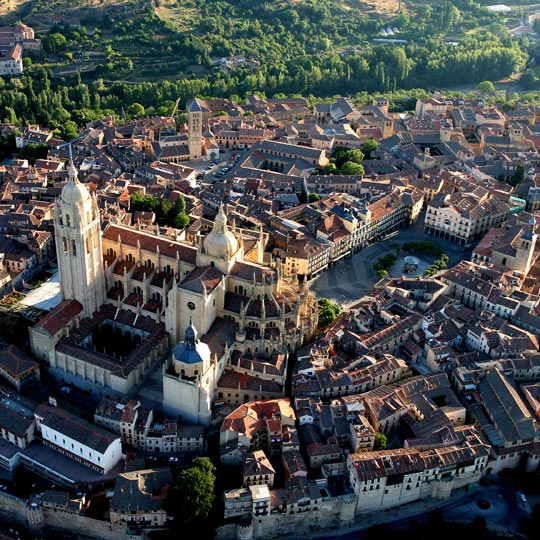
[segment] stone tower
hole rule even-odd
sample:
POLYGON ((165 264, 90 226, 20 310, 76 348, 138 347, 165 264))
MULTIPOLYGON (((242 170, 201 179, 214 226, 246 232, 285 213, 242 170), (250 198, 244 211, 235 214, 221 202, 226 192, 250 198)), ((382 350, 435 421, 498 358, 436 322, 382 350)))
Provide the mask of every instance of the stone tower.
POLYGON ((60 198, 56 200, 54 223, 57 256, 62 292, 64 300, 77 299, 83 306, 85 315, 92 315, 105 301, 105 287, 101 238, 100 217, 95 196, 91 196, 87 188, 79 182, 77 172, 71 160, 68 171, 68 181, 62 191, 60 198))
POLYGON ((186 328, 184 340, 176 345, 173 349, 168 363, 164 366, 163 377, 163 409, 166 414, 172 417, 181 417, 183 423, 209 426, 211 419, 211 411, 213 395, 217 381, 216 364, 211 362, 211 353, 208 345, 199 341, 195 327, 191 324, 186 328))
POLYGON ((194 99, 187 104, 188 119, 188 142, 190 157, 190 159, 200 159, 202 156, 202 107, 197 99, 194 99))

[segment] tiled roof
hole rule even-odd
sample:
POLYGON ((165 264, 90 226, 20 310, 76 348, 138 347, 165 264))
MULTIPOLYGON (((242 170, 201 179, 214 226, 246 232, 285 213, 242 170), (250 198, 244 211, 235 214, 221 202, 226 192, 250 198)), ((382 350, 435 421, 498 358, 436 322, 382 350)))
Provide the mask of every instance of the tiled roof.
POLYGON ((204 266, 202 267, 198 267, 192 271, 180 285, 180 288, 201 294, 209 294, 218 286, 222 279, 223 274, 216 266, 204 266))
POLYGON ((136 249, 138 240, 141 250, 147 251, 155 253, 158 248, 161 255, 172 258, 178 258, 182 261, 195 265, 196 262, 197 248, 181 242, 152 234, 146 231, 142 231, 114 224, 110 224, 105 231, 103 235, 104 240, 117 241, 119 237, 122 243, 136 249))
POLYGON ((3 346, 0 342, 0 371, 5 371, 12 377, 16 379, 22 376, 28 372, 37 368, 39 368, 39 364, 33 360, 21 349, 14 345, 3 346))
POLYGON ((65 327, 71 320, 83 311, 82 305, 76 300, 65 300, 53 309, 44 317, 37 322, 34 328, 41 328, 53 336, 61 329, 65 327))

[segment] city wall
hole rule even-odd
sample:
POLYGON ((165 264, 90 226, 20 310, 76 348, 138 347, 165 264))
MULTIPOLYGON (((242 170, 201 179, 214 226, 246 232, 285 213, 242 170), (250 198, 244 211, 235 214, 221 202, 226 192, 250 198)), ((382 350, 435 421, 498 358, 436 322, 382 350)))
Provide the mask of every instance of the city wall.
POLYGON ((35 530, 37 522, 43 523, 45 527, 67 530, 79 534, 83 534, 88 538, 93 538, 103 540, 118 540, 126 537, 126 528, 123 526, 89 518, 77 514, 73 514, 60 511, 55 511, 51 508, 40 508, 31 512, 33 514, 39 513, 43 517, 42 521, 34 516, 30 518, 30 512, 26 501, 5 493, 0 492, 0 516, 6 520, 17 522, 26 527, 32 526, 35 530))

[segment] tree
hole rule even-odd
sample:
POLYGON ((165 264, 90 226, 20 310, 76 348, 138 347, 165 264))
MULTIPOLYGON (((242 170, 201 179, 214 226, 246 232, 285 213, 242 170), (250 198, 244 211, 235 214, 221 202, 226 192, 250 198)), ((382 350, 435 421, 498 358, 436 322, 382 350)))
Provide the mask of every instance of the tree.
POLYGON ((362 148, 362 152, 367 159, 371 159, 371 153, 375 151, 377 149, 378 145, 377 141, 373 139, 367 139, 363 145, 362 148))
POLYGON ((165 511, 180 523, 191 524, 200 523, 208 518, 211 512, 215 497, 215 467, 208 457, 196 457, 190 467, 181 471, 177 480, 169 491, 169 495, 164 505, 165 511))
POLYGON ((487 93, 491 93, 495 92, 495 87, 493 83, 493 82, 487 80, 481 82, 477 85, 477 89, 479 92, 487 94, 487 93))
POLYGON ((325 175, 331 175, 338 174, 339 170, 334 162, 329 162, 323 169, 324 176, 325 175))
POLYGON ((188 216, 184 213, 183 214, 182 212, 177 214, 174 221, 174 227, 179 229, 183 229, 189 226, 190 220, 188 216))
POLYGON ((340 170, 340 175, 364 175, 365 171, 363 165, 349 161, 344 163, 340 170))
POLYGON ((311 203, 318 201, 321 198, 319 194, 315 192, 311 192, 308 196, 308 202, 311 203))
POLYGON ((185 199, 183 195, 184 194, 180 194, 178 198, 174 201, 173 208, 173 212, 177 213, 184 213, 186 208, 185 199))
POLYGON ((145 114, 145 110, 144 106, 139 103, 133 103, 127 107, 126 114, 131 118, 140 118, 144 116, 145 114))
POLYGON ((62 124, 60 128, 61 132, 61 135, 64 140, 68 140, 76 138, 79 134, 79 130, 77 124, 71 120, 67 120, 64 124, 62 124))
POLYGON ((516 170, 510 181, 511 186, 516 186, 521 183, 525 180, 525 169, 523 165, 519 164, 518 164, 516 168, 516 170))
POLYGON ((341 313, 341 309, 339 305, 331 302, 328 298, 320 298, 318 301, 318 305, 320 310, 319 313, 318 324, 322 327, 326 326, 336 319, 339 314, 341 313))
POLYGON ((375 450, 385 450, 387 447, 387 436, 382 433, 378 432, 375 434, 374 449, 375 450))
POLYGON ((348 149, 344 147, 336 147, 332 155, 332 159, 335 164, 337 168, 341 168, 346 162, 350 162, 358 164, 362 163, 364 155, 359 149, 348 149))

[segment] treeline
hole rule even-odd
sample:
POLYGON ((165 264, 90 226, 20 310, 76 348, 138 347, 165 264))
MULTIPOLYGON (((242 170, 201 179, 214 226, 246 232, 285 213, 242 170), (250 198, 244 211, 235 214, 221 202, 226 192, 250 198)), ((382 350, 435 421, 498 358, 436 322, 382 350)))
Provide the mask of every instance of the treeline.
POLYGON ((76 136, 77 129, 91 119, 108 114, 119 116, 135 103, 142 104, 145 114, 170 115, 177 97, 184 104, 195 96, 227 97, 257 94, 267 95, 294 94, 326 96, 364 92, 381 92, 394 91, 399 88, 428 87, 499 79, 522 69, 527 56, 514 41, 506 44, 498 37, 492 35, 481 38, 468 38, 457 46, 435 45, 422 47, 412 44, 402 47, 378 46, 362 55, 355 54, 344 57, 332 53, 319 57, 303 57, 294 59, 279 68, 264 65, 254 71, 238 70, 229 75, 221 73, 190 79, 129 84, 121 82, 106 83, 101 79, 83 83, 80 76, 69 79, 54 77, 50 71, 38 66, 27 70, 27 75, 17 79, 0 79, 0 120, 15 123, 38 122, 59 131, 58 135, 67 139, 76 136))

